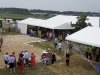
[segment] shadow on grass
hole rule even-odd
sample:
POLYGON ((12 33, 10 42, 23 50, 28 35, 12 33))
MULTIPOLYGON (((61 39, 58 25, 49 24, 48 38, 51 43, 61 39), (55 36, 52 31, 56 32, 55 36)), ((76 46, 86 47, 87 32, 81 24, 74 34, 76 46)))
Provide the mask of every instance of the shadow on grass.
MULTIPOLYGON (((36 66, 33 67, 29 66, 29 69, 25 69, 25 74, 24 75, 58 75, 60 75, 54 72, 48 68, 44 69, 42 66, 44 65, 41 63, 37 63, 36 66)), ((11 73, 13 74, 10 73, 10 69, 9 68, 6 70, 0 69, 0 75, 18 75, 23 75, 22 73, 22 72, 19 74, 17 69, 16 72, 17 73, 11 73)))

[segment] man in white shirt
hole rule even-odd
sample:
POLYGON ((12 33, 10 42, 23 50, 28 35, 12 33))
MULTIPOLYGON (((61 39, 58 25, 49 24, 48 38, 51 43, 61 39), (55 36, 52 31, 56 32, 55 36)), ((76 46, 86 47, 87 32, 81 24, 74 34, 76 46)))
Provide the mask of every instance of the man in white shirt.
POLYGON ((61 49, 62 45, 61 41, 59 41, 58 46, 58 48, 61 54, 61 49))
MULTIPOLYGON (((68 46, 69 45, 69 41, 65 39, 66 41, 66 45, 68 46)), ((69 33, 67 33, 67 38, 69 35, 69 33)))
POLYGON ((4 56, 5 68, 6 70, 8 62, 8 59, 9 57, 7 52, 4 56))

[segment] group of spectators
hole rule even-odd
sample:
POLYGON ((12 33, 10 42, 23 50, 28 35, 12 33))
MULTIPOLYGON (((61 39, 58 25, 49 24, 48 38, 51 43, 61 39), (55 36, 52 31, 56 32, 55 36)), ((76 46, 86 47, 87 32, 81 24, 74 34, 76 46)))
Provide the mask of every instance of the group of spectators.
POLYGON ((4 69, 6 70, 6 69, 9 64, 10 72, 11 74, 14 70, 14 73, 16 68, 19 72, 20 74, 20 70, 21 72, 22 70, 24 75, 24 69, 29 69, 29 67, 28 67, 30 62, 31 66, 35 66, 36 65, 35 56, 33 52, 31 54, 31 59, 29 59, 29 53, 28 52, 23 50, 23 52, 22 50, 19 54, 19 56, 18 60, 16 60, 15 53, 14 51, 13 53, 9 55, 8 53, 5 53, 4 57, 5 67, 4 69), (20 60, 20 64, 18 64, 19 62, 20 60))
POLYGON ((92 60, 93 58, 97 58, 94 60, 97 62, 99 62, 100 56, 100 48, 92 46, 88 46, 87 44, 86 49, 86 58, 92 60))
POLYGON ((52 53, 50 48, 48 48, 48 51, 44 50, 42 56, 41 54, 41 59, 43 63, 43 68, 46 68, 47 65, 50 64, 50 63, 55 65, 56 60, 56 56, 55 51, 52 53))

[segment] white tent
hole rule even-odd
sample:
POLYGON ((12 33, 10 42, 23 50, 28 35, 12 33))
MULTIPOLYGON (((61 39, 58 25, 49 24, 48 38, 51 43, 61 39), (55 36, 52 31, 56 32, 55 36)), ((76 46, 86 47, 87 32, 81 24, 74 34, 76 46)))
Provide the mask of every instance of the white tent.
POLYGON ((80 43, 93 46, 100 47, 100 28, 96 27, 87 27, 83 29, 70 35, 67 37, 66 38, 66 39, 71 41, 80 43))
MULTIPOLYGON (((71 15, 69 19, 69 16, 59 15, 54 17, 53 17, 49 19, 48 19, 42 24, 39 26, 51 29, 73 29, 75 28, 70 25, 70 24, 72 20, 73 20, 73 21, 77 19, 76 18, 74 15, 73 18, 71 15)), ((77 21, 75 21, 75 22, 76 22, 77 21)))
MULTIPOLYGON (((26 34, 27 34, 27 25, 30 25, 42 27, 52 29, 61 29, 65 30, 69 29, 73 29, 75 28, 71 26, 71 22, 74 23, 76 23, 77 19, 76 20, 77 16, 68 16, 62 15, 58 15, 56 16, 46 20, 31 18, 30 18, 23 20, 18 23, 18 29, 20 29, 21 33, 26 34)), ((88 24, 90 22, 91 23, 93 27, 99 27, 99 17, 88 17, 90 16, 86 17, 90 20, 86 21, 88 24)))
MULTIPOLYGON (((58 15, 56 16, 46 20, 45 23, 41 24, 42 27, 53 29, 73 29, 75 28, 71 26, 71 22, 75 24, 77 20, 77 16, 68 16, 62 15, 58 15)), ((99 27, 99 17, 92 17, 88 16, 87 18, 90 20, 86 20, 87 23, 91 23, 93 27, 99 27)))
POLYGON ((27 25, 37 26, 41 26, 39 25, 45 21, 46 20, 32 18, 28 18, 24 20, 18 22, 18 28, 22 34, 27 34, 27 25))

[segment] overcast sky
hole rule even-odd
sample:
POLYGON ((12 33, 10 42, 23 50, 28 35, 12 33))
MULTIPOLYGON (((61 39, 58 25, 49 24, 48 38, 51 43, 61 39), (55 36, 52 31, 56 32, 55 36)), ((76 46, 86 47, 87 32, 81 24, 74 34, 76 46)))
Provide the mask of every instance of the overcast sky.
POLYGON ((89 12, 87 11, 95 12, 99 12, 100 8, 100 0, 0 0, 0 7, 15 7, 20 8, 35 9, 49 10, 62 11, 82 11, 89 12))

